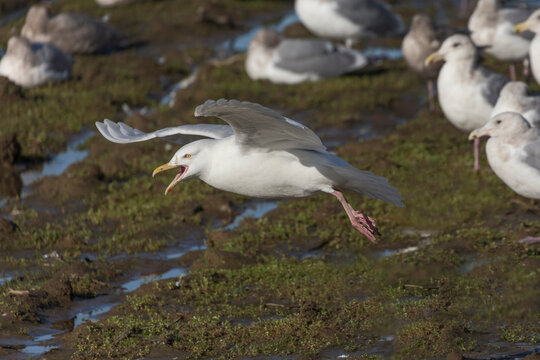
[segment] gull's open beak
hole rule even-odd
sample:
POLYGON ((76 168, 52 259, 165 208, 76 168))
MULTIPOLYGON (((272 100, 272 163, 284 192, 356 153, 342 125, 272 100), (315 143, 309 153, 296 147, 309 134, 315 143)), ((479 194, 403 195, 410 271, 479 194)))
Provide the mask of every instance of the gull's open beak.
POLYGON ((444 55, 440 53, 436 52, 431 54, 425 59, 425 65, 428 66, 433 64, 439 61, 444 59, 444 55))
POLYGON ((514 26, 514 32, 519 33, 525 32, 526 31, 530 29, 530 25, 525 22, 523 22, 514 26))
POLYGON ((152 175, 153 177, 157 174, 166 170, 172 169, 175 168, 179 168, 179 172, 178 173, 173 180, 166 189, 165 191, 165 195, 172 191, 172 190, 183 178, 187 172, 189 168, 188 166, 184 165, 177 165, 173 166, 168 164, 165 164, 158 167, 154 170, 152 175))
POLYGON ((471 132, 468 137, 469 141, 479 138, 483 137, 484 136, 488 136, 488 135, 482 127, 471 132))

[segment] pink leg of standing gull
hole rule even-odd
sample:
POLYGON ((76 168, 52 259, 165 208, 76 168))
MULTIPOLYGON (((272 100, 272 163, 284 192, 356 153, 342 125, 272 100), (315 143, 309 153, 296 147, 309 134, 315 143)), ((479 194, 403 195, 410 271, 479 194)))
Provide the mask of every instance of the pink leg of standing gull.
POLYGON ((474 166, 473 170, 475 171, 479 171, 480 170, 479 157, 480 138, 475 138, 474 141, 474 166))
POLYGON ((337 197, 347 214, 350 220, 353 227, 358 230, 374 243, 378 241, 375 237, 375 234, 378 233, 376 228, 375 221, 371 218, 355 210, 346 200, 343 194, 339 190, 334 190, 331 194, 337 197))

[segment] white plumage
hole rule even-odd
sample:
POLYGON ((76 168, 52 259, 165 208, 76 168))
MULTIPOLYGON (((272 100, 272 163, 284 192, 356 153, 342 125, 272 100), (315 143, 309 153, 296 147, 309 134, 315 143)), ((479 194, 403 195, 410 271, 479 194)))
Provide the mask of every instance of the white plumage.
POLYGON ((160 138, 177 142, 190 140, 185 135, 204 136, 208 138, 189 143, 178 150, 169 162, 156 169, 154 173, 173 168, 179 168, 179 172, 167 189, 166 194, 183 179, 198 178, 218 189, 253 197, 305 197, 321 192, 330 193, 338 198, 348 215, 353 226, 374 242, 376 228, 373 220, 355 210, 346 201, 339 189, 350 189, 374 198, 383 200, 402 207, 402 199, 395 188, 389 185, 387 179, 375 175, 370 172, 358 170, 340 158, 327 152, 319 137, 308 128, 269 109, 253 103, 222 99, 217 101, 209 100, 195 109, 195 116, 216 116, 227 122, 230 126, 216 125, 189 125, 165 129, 147 134, 120 123, 116 124, 107 120, 103 123, 96 123, 99 130, 109 140, 121 143, 141 141, 153 138, 160 138))

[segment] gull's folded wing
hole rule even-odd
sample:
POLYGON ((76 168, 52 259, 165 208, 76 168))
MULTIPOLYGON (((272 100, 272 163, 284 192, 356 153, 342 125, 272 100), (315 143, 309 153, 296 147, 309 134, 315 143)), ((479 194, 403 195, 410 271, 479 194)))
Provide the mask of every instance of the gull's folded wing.
POLYGON ((144 141, 156 138, 177 144, 185 144, 203 138, 221 139, 233 135, 233 131, 231 127, 227 125, 201 124, 185 125, 161 129, 153 132, 147 133, 141 131, 133 128, 121 122, 117 123, 107 119, 102 122, 96 122, 96 126, 102 135, 111 142, 126 144, 124 143, 130 143, 144 141))
POLYGON ((217 101, 208 100, 203 104, 198 106, 195 110, 195 116, 215 116, 227 122, 233 129, 237 143, 246 146, 265 148, 276 150, 300 149, 319 150, 324 150, 326 149, 317 135, 307 127, 299 123, 287 118, 272 110, 255 103, 245 102, 241 102, 237 100, 229 100, 221 99, 217 101))

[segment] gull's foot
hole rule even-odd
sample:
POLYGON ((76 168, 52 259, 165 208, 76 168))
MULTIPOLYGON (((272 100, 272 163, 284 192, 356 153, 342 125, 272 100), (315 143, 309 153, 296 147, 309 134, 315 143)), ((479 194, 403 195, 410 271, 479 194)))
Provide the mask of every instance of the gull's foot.
POLYGON ((531 245, 530 244, 540 243, 540 237, 526 237, 522 239, 517 242, 531 245))
POLYGON ((379 233, 374 220, 368 216, 358 211, 354 211, 354 220, 351 222, 354 228, 358 230, 368 238, 368 239, 374 243, 377 243, 377 240, 375 236, 379 234, 379 233))

